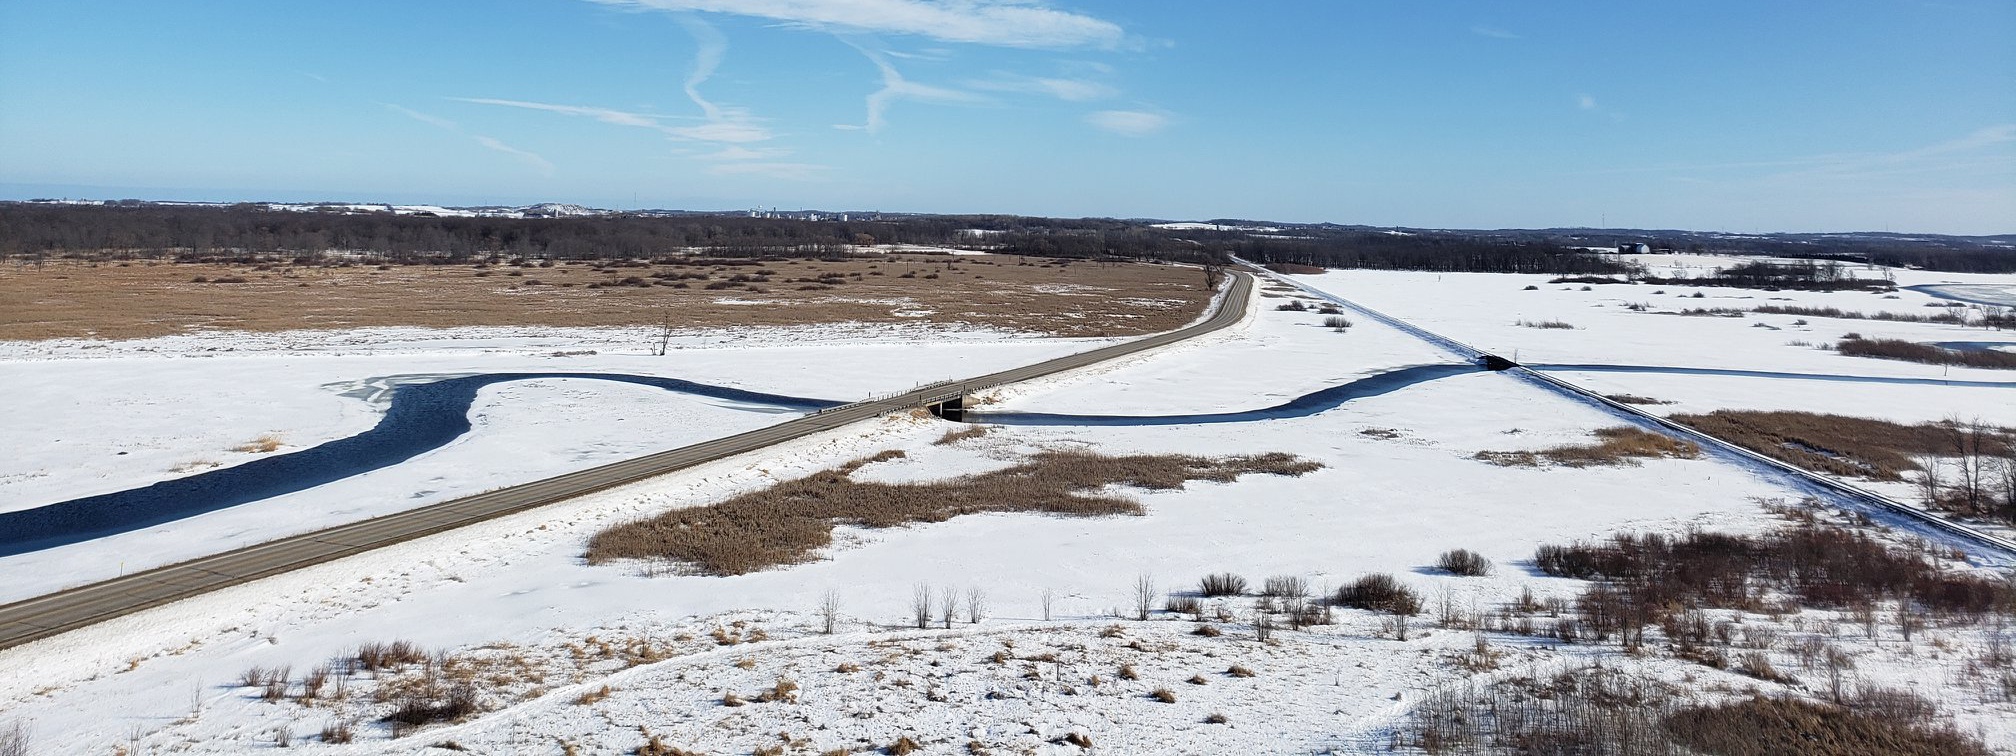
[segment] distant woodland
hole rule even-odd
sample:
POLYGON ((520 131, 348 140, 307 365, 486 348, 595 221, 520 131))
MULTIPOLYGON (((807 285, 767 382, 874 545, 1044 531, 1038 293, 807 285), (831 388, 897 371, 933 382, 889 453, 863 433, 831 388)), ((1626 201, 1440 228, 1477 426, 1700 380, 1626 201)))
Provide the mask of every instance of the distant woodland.
POLYGON ((102 205, 0 202, 0 254, 13 258, 166 258, 184 260, 283 258, 305 262, 357 258, 394 263, 458 263, 479 259, 642 259, 699 252, 724 257, 830 257, 845 254, 858 244, 914 244, 1050 257, 1223 262, 1229 254, 1263 264, 1406 270, 1541 273, 1567 275, 1630 273, 1615 257, 1590 253, 1583 248, 1643 243, 1654 249, 1800 257, 1970 272, 2016 272, 2016 251, 1968 238, 1777 236, 1736 238, 1691 232, 1537 231, 1407 231, 1327 224, 1274 226, 1275 231, 1255 232, 1251 222, 1223 221, 1220 229, 1162 229, 1139 220, 1042 218, 986 215, 902 215, 850 220, 749 217, 745 214, 647 213, 554 218, 441 217, 385 213, 278 210, 261 205, 172 205, 132 202, 102 205))

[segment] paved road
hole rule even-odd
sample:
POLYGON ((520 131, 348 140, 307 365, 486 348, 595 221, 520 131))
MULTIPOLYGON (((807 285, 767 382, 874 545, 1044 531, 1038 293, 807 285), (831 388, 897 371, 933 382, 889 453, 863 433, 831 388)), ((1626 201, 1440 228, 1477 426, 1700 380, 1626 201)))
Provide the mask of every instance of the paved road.
POLYGON ((461 527, 763 448, 785 441, 946 400, 970 392, 1053 374, 1171 344, 1233 325, 1245 315, 1253 286, 1252 276, 1238 272, 1211 318, 1178 330, 979 377, 921 387, 908 392, 834 408, 771 427, 407 511, 281 539, 0 606, 0 648, 11 647, 192 596, 461 527))

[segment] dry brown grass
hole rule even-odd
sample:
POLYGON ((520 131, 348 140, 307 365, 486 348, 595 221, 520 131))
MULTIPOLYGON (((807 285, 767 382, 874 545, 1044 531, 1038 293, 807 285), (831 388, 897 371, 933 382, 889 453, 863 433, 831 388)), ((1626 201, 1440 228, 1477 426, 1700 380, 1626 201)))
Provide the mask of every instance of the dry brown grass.
POLYGON ((565 264, 549 267, 395 266, 309 267, 160 262, 104 263, 71 262, 7 267, 0 277, 0 341, 63 338, 143 338, 201 330, 271 331, 389 326, 657 326, 668 318, 676 328, 850 322, 970 323, 1070 336, 1131 335, 1178 328, 1201 312, 1210 296, 1196 270, 1159 265, 1076 263, 1061 267, 1014 256, 960 257, 873 254, 844 261, 777 260, 746 267, 662 264, 628 268, 565 264))
POLYGON ((270 453, 280 448, 284 444, 277 434, 264 434, 248 442, 232 448, 232 451, 244 453, 270 453))
MULTIPOLYGON (((1902 471, 1917 469, 1910 456, 1920 454, 1953 454, 1955 428, 1939 422, 1907 425, 1875 419, 1815 413, 1719 410, 1708 414, 1680 414, 1670 419, 1764 455, 1816 471, 1886 480, 1898 480, 1902 471)), ((2012 440, 2005 430, 1999 438, 1991 434, 1984 439, 1983 454, 2002 455, 2012 440)))
POLYGON ((974 425, 961 429, 948 430, 940 439, 933 441, 934 445, 952 445, 964 440, 983 437, 991 430, 991 426, 974 425))
POLYGON ((1699 447, 1694 443, 1626 426, 1595 430, 1598 443, 1590 445, 1566 445, 1538 451, 1480 451, 1475 458, 1503 466, 1538 466, 1544 463, 1576 468, 1605 465, 1637 464, 1636 459, 1666 457, 1691 459, 1699 455, 1699 447))
POLYGON ((1321 466, 1285 453, 1212 459, 1179 455, 1108 456, 1076 451, 1050 451, 1008 469, 939 481, 897 484, 857 482, 850 477, 866 460, 706 506, 678 510, 604 530, 591 540, 586 556, 592 564, 619 559, 669 559, 702 574, 733 575, 809 561, 816 551, 830 544, 835 525, 887 528, 922 522, 940 522, 965 514, 992 512, 1034 512, 1081 517, 1140 514, 1140 504, 1128 498, 1094 493, 1112 484, 1156 491, 1178 489, 1191 480, 1229 482, 1244 474, 1302 475, 1321 466))
POLYGON ((1667 734, 1682 744, 1704 753, 1725 756, 1878 756, 1890 754, 1941 754, 1945 756, 1986 756, 1990 751, 1978 741, 1948 726, 1794 699, 1760 697, 1733 704, 1685 709, 1668 716, 1662 725, 1667 734))

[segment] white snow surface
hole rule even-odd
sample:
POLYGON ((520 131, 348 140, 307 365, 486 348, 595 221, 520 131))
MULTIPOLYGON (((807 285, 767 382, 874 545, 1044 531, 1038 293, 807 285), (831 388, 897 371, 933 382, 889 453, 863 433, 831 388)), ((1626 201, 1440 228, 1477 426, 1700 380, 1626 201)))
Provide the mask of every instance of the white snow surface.
MULTIPOLYGON (((1615 418, 1503 374, 1476 372, 1424 383, 1309 417, 1216 425, 1109 427, 998 427, 979 439, 935 445, 951 424, 903 415, 855 425, 755 453, 139 613, 0 653, 0 720, 27 722, 39 747, 60 753, 102 752, 116 745, 229 753, 267 744, 281 725, 303 739, 343 712, 361 716, 357 743, 330 751, 390 754, 449 739, 481 751, 559 752, 563 740, 597 753, 641 746, 641 725, 681 748, 747 752, 793 732, 816 749, 885 745, 904 733, 947 753, 971 739, 1036 752, 1078 752, 1052 742, 1076 731, 1117 752, 1376 751, 1406 706, 1437 687, 1491 679, 1450 669, 1445 655, 1473 643, 1469 632, 1432 631, 1404 642, 1374 638, 1376 617, 1346 610, 1340 624, 1263 649, 1235 626, 1217 640, 1190 636, 1187 622, 1126 623, 1118 640, 1099 633, 1144 574, 1162 591, 1184 590, 1207 572, 1306 576, 1316 589, 1382 570, 1425 593, 1488 609, 1530 585, 1540 596, 1572 594, 1580 583, 1542 577, 1529 566, 1534 547, 1632 530, 1756 532, 1777 523, 1757 502, 1793 495, 1775 483, 1712 460, 1651 460, 1631 468, 1497 468, 1472 454, 1582 442, 1615 418), (908 456, 862 468, 863 480, 924 480, 1007 466, 1037 450, 1218 455, 1288 451, 1326 465, 1302 478, 1258 476, 1137 495, 1146 515, 1092 520, 996 513, 883 531, 843 527, 820 561, 733 577, 673 576, 636 564, 584 565, 585 540, 612 524, 743 493, 892 448, 908 456), (474 655, 525 652, 550 677, 499 689, 482 717, 393 741, 367 697, 340 706, 267 703, 230 681, 251 665, 307 667, 392 638, 474 655), (953 631, 903 630, 916 584, 985 591, 985 621, 953 631), (1481 552, 1500 566, 1492 578, 1452 578, 1430 568, 1438 553, 1459 546, 1481 552), (637 666, 598 661, 589 635, 603 642, 650 640, 673 656, 637 666), (752 696, 782 676, 802 684, 801 702, 721 707, 723 692, 752 696), (841 633, 821 637, 812 610, 830 590, 843 601, 841 633), (760 626, 771 639, 727 647, 705 638, 717 626, 741 635, 760 626), (1055 653, 1059 662, 985 662, 1008 641, 1014 657, 1055 653), (1115 682, 1117 663, 1137 664, 1142 680, 1115 682), (1143 698, 1156 686, 1174 689, 1176 705, 1143 698), (613 690, 601 704, 573 703, 604 684, 613 690), (1054 595, 1055 622, 1041 622, 1044 594, 1054 595), (1253 679, 1222 674, 1231 663, 1255 668, 1253 679), (1199 724, 1211 712, 1227 714, 1230 726, 1199 724)), ((961 375, 1049 354, 1061 344, 922 346, 917 344, 695 349, 667 356, 543 357, 528 353, 298 356, 283 348, 256 358, 170 358, 141 363, 160 380, 130 379, 118 360, 36 363, 4 362, 4 379, 21 389, 57 382, 161 401, 205 403, 186 422, 222 426, 176 443, 192 453, 275 429, 297 444, 340 433, 369 419, 320 387, 334 376, 489 369, 502 363, 647 371, 789 394, 835 396, 878 390, 926 365, 956 364, 961 375), (222 402, 207 397, 239 375, 287 423, 211 422, 222 402)), ((1448 361, 1447 356, 1376 322, 1332 333, 1316 312, 1276 312, 1284 296, 1260 299, 1240 326, 1141 356, 993 391, 1000 410, 1149 415, 1253 409, 1394 367, 1448 361)), ((1503 343, 1565 361, 1846 371, 1843 360, 1752 335, 1741 321, 1641 314, 1615 307, 1616 291, 1520 290, 1532 277, 1347 272, 1304 279, 1472 343, 1503 343), (1511 301, 1529 318, 1566 317, 1585 330, 1546 332, 1509 326, 1511 301)), ((584 436, 648 416, 717 435, 746 416, 646 389, 555 382, 497 387, 478 404, 485 421, 460 444, 500 444, 432 472, 383 471, 418 481, 456 471, 495 482, 499 460, 534 478, 518 455, 535 442, 572 461, 584 436), (591 421, 542 427, 536 401, 561 401, 591 421)), ((2010 708, 1944 689, 1961 656, 1913 656, 1894 643, 1857 649, 1861 675, 1939 693, 1967 729, 1985 729, 1997 747, 2016 746, 2010 708)), ((1523 674, 1574 661, 1584 648, 1515 641, 1507 668, 1523 674)), ((0 565, 12 577, 112 560, 122 549, 93 542, 64 564, 0 565)), ((1665 676, 1729 674, 1612 656, 1665 676)), ((1911 374, 1924 366, 1853 361, 1868 374, 1911 374)), ((385 490, 364 490, 344 501, 384 507, 385 490)), ((1854 322, 1865 334, 1918 325, 1854 322)), ((132 410, 106 410, 97 418, 112 425, 132 410)), ((695 438, 648 437, 673 446, 695 438)))

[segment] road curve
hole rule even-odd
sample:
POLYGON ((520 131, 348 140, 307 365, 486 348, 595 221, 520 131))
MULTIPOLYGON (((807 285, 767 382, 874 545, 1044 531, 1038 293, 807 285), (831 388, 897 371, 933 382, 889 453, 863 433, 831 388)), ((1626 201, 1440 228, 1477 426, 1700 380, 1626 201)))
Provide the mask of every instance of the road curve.
POLYGON ((741 454, 846 425, 955 398, 966 393, 1054 374, 1165 346, 1233 325, 1245 317, 1254 283, 1252 275, 1236 272, 1211 317, 1185 328, 970 379, 927 385, 907 392, 827 409, 773 426, 533 482, 254 545, 0 606, 0 649, 21 645, 102 621, 231 586, 435 534, 741 454))

